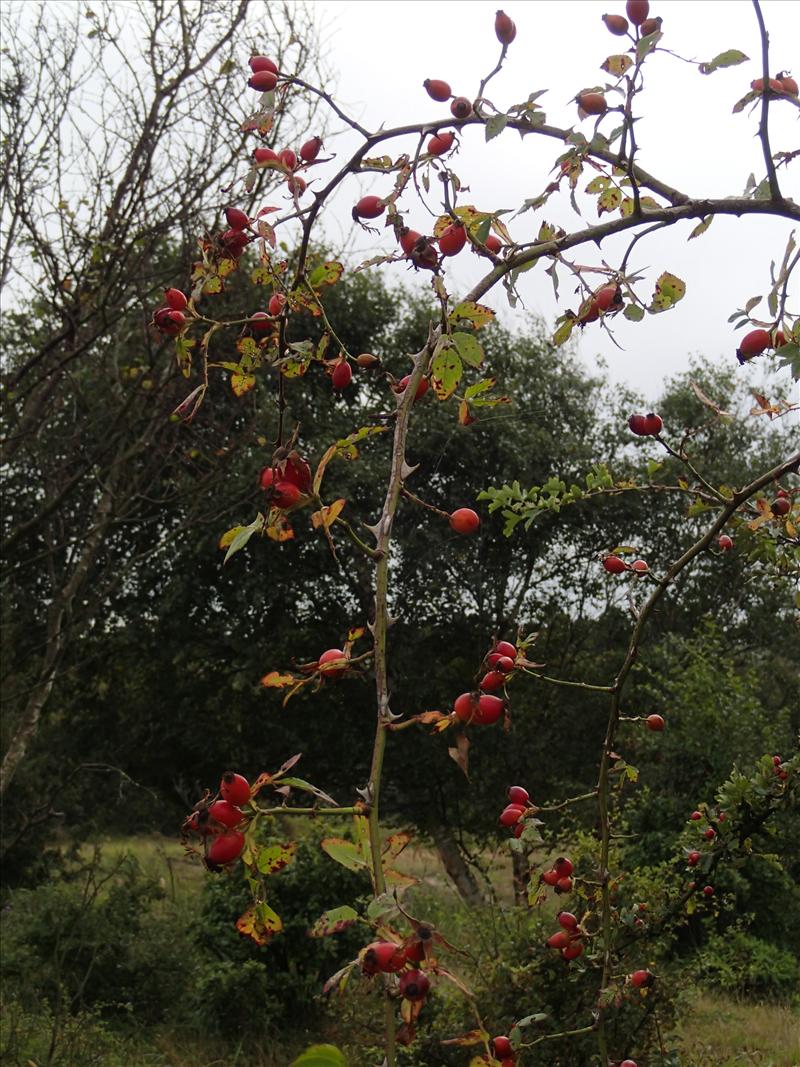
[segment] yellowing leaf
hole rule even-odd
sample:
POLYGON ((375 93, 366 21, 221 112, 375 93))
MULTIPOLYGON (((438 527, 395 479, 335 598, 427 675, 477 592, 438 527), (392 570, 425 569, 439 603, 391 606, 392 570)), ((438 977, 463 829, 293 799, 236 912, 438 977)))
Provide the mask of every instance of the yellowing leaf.
POLYGON ((255 376, 251 374, 233 373, 230 380, 233 393, 239 398, 244 395, 255 387, 256 381, 255 376))
POLYGON ((336 283, 341 277, 344 271, 344 266, 340 263, 335 261, 331 261, 322 264, 313 269, 308 279, 310 285, 315 288, 325 285, 331 285, 336 283))
POLYGON ((452 326, 457 326, 464 321, 470 321, 476 329, 480 328, 493 320, 496 313, 490 308, 475 302, 460 302, 449 315, 448 320, 452 326))
POLYGON ((463 372, 463 364, 456 348, 448 338, 441 338, 437 344, 431 366, 431 378, 434 390, 439 400, 446 400, 454 393, 458 386, 463 372))
POLYGON ((256 861, 256 865, 259 872, 266 875, 274 874, 285 868, 293 858, 297 847, 296 843, 270 845, 260 849, 256 861))
POLYGON ((664 271, 657 281, 649 310, 653 314, 659 313, 669 309, 682 299, 685 294, 686 286, 683 281, 670 273, 664 271))
POLYGON ((260 946, 266 944, 271 938, 283 928, 282 920, 269 906, 263 903, 257 903, 243 913, 236 921, 236 929, 260 946))
POLYGON ((328 530, 341 512, 346 503, 346 499, 342 498, 337 500, 329 506, 325 506, 319 511, 314 512, 311 517, 314 529, 318 529, 321 526, 328 530))
POLYGON ((616 54, 608 57, 601 66, 601 69, 615 77, 619 77, 625 74, 633 65, 633 60, 629 55, 623 54, 616 54))

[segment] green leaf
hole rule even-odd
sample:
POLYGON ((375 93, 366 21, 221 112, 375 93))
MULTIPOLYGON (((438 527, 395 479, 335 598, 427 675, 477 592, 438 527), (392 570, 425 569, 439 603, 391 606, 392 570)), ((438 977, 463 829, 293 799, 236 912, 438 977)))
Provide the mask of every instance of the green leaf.
POLYGON ((649 310, 651 314, 659 313, 671 308, 685 296, 686 286, 683 281, 670 273, 664 271, 657 281, 649 310))
POLYGON ((332 909, 326 910, 314 924, 308 932, 310 937, 320 938, 338 933, 350 927, 359 920, 358 913, 349 904, 332 909))
POLYGON ((310 783, 300 778, 292 777, 280 777, 280 785, 287 785, 291 787, 311 793, 318 798, 335 807, 336 801, 322 790, 310 783))
POLYGON ((348 870, 355 871, 363 869, 366 865, 357 846, 353 843, 339 838, 325 838, 320 843, 322 848, 329 856, 348 870))
POLYGON ((331 1044, 313 1045, 292 1062, 291 1067, 347 1067, 347 1061, 339 1049, 331 1044))
POLYGON ((564 320, 558 327, 554 333, 552 340, 553 345, 557 347, 565 343, 569 338, 575 325, 576 321, 572 316, 567 316, 564 320))
POLYGON ((270 875, 278 872, 286 867, 294 856, 297 846, 294 842, 283 845, 279 844, 267 846, 260 849, 256 861, 256 866, 261 874, 270 875))
POLYGON ((636 48, 637 60, 641 63, 647 55, 655 49, 663 35, 661 31, 657 31, 640 39, 637 43, 636 48))
POLYGON ((601 66, 601 69, 615 77, 619 77, 625 74, 633 65, 633 60, 629 55, 623 54, 613 55, 608 57, 601 66))
POLYGON ((623 316, 628 320, 636 322, 640 321, 644 318, 645 310, 638 305, 634 304, 628 304, 623 311, 623 316))
POLYGON ((691 240, 696 238, 703 234, 707 230, 714 218, 714 215, 707 215, 694 228, 690 234, 688 239, 691 240))
POLYGON ((708 62, 701 62, 698 67, 701 74, 708 75, 721 68, 735 66, 747 61, 749 57, 740 51, 735 49, 731 49, 721 53, 708 62))
POLYGON ((473 335, 462 332, 455 332, 451 337, 462 360, 470 366, 477 368, 481 365, 484 357, 484 350, 480 344, 473 335))
POLYGON ((446 400, 454 393, 458 386, 463 372, 463 364, 455 345, 447 338, 441 338, 436 347, 431 365, 431 378, 434 389, 439 400, 446 400))
POLYGON ((487 119, 485 125, 485 138, 487 142, 499 135, 505 128, 509 120, 509 116, 505 114, 496 114, 487 119))
POLYGON ((317 266, 310 274, 308 280, 310 285, 314 288, 318 288, 321 286, 334 284, 339 281, 344 271, 344 267, 341 263, 334 261, 330 261, 317 266))
POLYGON ((478 303, 469 301, 460 303, 453 309, 448 318, 450 325, 457 326, 464 321, 470 321, 476 330, 495 319, 495 313, 492 309, 478 303))
POLYGON ((247 526, 244 527, 234 528, 238 530, 230 542, 223 564, 226 564, 231 557, 246 546, 253 534, 261 530, 264 520, 263 516, 260 513, 255 520, 247 526))
POLYGON ((236 397, 241 397, 254 388, 256 384, 256 378, 253 374, 236 372, 231 375, 230 383, 233 392, 236 397))
POLYGON ((470 400, 492 389, 496 383, 496 379, 491 378, 480 381, 469 386, 464 393, 465 399, 470 400))

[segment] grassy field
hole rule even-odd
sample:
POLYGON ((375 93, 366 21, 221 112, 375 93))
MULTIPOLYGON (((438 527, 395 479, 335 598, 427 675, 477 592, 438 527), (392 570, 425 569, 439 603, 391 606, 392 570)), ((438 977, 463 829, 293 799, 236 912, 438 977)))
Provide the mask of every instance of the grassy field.
MULTIPOLYGON (((680 1049, 680 1067, 800 1067, 800 1013, 785 1006, 738 1001, 718 991, 693 998, 690 1013, 682 1019, 678 1031, 667 1037, 668 1046, 680 1049)), ((190 1044, 186 1034, 174 1033, 160 1026, 157 1032, 142 1035, 136 1052, 129 1045, 128 1060, 130 1067, 158 1064, 173 1067, 227 1067, 246 1062, 249 1067, 286 1067, 297 1050, 310 1042, 305 1034, 288 1035, 284 1047, 285 1058, 277 1062, 272 1051, 248 1048, 246 1056, 235 1040, 190 1044)), ((157 836, 110 839, 101 842, 105 865, 126 853, 133 854, 143 870, 160 884, 167 898, 155 907, 168 908, 176 903, 180 908, 191 907, 205 876, 199 864, 188 859, 176 839, 157 836)), ((411 846, 402 855, 396 866, 420 879, 419 898, 431 897, 455 909, 462 907, 443 869, 436 851, 411 846)), ((501 852, 489 862, 492 888, 505 905, 511 900, 511 870, 507 853, 501 852)), ((27 1066, 42 1067, 39 1060, 29 1060, 27 1066)), ((68 1062, 84 1067, 82 1059, 68 1062)))

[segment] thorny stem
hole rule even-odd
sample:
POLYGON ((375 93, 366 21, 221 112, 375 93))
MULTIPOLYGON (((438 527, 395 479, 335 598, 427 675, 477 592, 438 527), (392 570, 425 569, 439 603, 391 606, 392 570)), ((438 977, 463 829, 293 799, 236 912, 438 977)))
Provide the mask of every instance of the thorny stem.
POLYGON ((763 82, 762 89, 761 112, 758 135, 761 143, 767 174, 770 192, 770 200, 779 202, 782 198, 770 144, 768 122, 769 96, 769 35, 764 22, 759 0, 753 0, 753 6, 758 23, 761 42, 762 74, 763 82))
POLYGON ((523 667, 524 673, 545 682, 556 685, 581 689, 595 692, 612 693, 614 688, 611 686, 597 685, 565 679, 560 679, 538 673, 523 667))
POLYGON ((258 815, 284 815, 327 816, 365 814, 365 806, 357 806, 333 807, 319 807, 315 806, 301 807, 291 807, 281 806, 269 808, 257 808, 258 815))
MULTIPOLYGON (((620 716, 620 704, 623 689, 636 660, 646 624, 655 607, 680 573, 702 552, 707 549, 730 518, 747 500, 769 483, 778 480, 788 472, 800 470, 800 451, 767 472, 761 475, 733 496, 721 510, 717 518, 701 537, 686 550, 683 554, 666 572, 639 612, 630 638, 626 655, 612 685, 611 704, 601 760, 597 790, 601 837, 599 873, 601 883, 603 962, 601 989, 606 986, 611 970, 613 945, 609 877, 609 864, 611 833, 609 813, 610 792, 609 787, 609 766, 620 716)), ((608 1061, 604 1029, 604 1020, 601 1012, 598 1028, 598 1037, 603 1065, 608 1061)))
MULTIPOLYGON (((374 892, 376 897, 387 891, 382 862, 382 848, 379 807, 381 780, 388 725, 393 721, 390 708, 387 663, 387 633, 391 622, 388 605, 389 554, 393 524, 402 487, 408 424, 417 386, 427 365, 431 350, 431 338, 415 357, 413 370, 397 410, 391 458, 391 468, 382 512, 374 529, 377 557, 375 580, 375 617, 371 626, 374 648, 374 664, 377 704, 377 721, 367 795, 370 809, 368 822, 374 892)), ((386 1067, 394 1067, 396 1039, 394 1005, 387 996, 385 1004, 386 1067)))
POLYGON ((685 466, 713 497, 716 501, 726 503, 727 499, 710 483, 698 472, 694 465, 684 453, 676 451, 659 435, 655 437, 666 451, 685 466))

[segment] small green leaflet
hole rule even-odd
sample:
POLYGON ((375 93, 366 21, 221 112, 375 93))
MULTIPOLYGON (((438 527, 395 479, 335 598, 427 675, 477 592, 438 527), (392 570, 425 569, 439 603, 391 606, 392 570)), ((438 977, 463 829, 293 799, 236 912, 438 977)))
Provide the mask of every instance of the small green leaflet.
POLYGON ((735 49, 730 49, 718 55, 708 62, 701 62, 698 68, 701 74, 707 75, 712 73, 718 69, 738 65, 748 60, 749 57, 740 51, 735 49))
POLYGON ((636 322, 643 319, 645 312, 640 306, 633 304, 629 304, 624 308, 623 315, 626 319, 636 322))
POLYGON ((463 332, 455 332, 451 337, 462 360, 470 366, 477 368, 481 365, 484 357, 484 351, 482 347, 472 334, 468 334, 463 332))
POLYGON ((690 234, 688 239, 691 240, 696 238, 703 234, 707 230, 714 218, 714 215, 707 215, 696 225, 690 234))
POLYGON ((485 127, 485 138, 487 142, 499 135, 505 128, 509 120, 509 116, 501 113, 492 116, 486 120, 485 127))
MULTIPOLYGON (((264 521, 264 517, 259 513, 254 521, 247 526, 234 528, 236 532, 229 543, 223 564, 226 564, 232 556, 246 546, 252 536, 263 528, 264 521)), ((228 531, 228 534, 224 535, 225 538, 234 531, 228 531)), ((222 543, 220 547, 225 547, 222 543)))
POLYGON ((339 838, 325 838, 320 843, 322 848, 329 856, 348 870, 355 871, 366 868, 366 864, 357 845, 352 842, 339 838))

